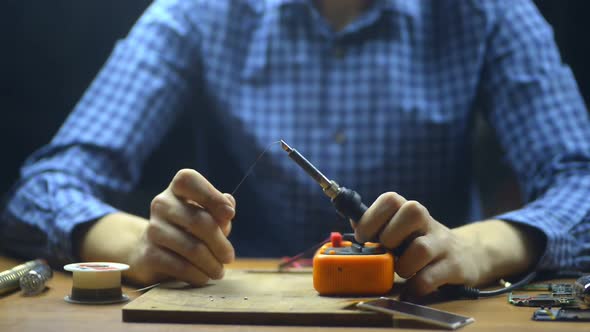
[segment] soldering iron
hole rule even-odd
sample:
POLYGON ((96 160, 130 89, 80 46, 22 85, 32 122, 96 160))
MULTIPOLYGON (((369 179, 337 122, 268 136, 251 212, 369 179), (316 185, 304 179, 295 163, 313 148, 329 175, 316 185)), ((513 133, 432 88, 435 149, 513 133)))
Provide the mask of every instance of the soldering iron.
MULTIPOLYGON (((309 175, 322 187, 323 191, 331 200, 335 208, 341 215, 354 221, 358 222, 367 209, 367 206, 363 203, 360 195, 353 190, 341 186, 334 181, 329 179, 295 149, 282 140, 280 140, 281 147, 287 152, 289 157, 309 175)), ((495 290, 487 291, 481 291, 476 288, 459 285, 446 285, 438 289, 446 296, 450 297, 469 298, 474 299, 482 297, 488 297, 502 294, 527 284, 533 280, 536 276, 536 272, 531 272, 521 280, 515 283, 510 286, 495 290)), ((394 253, 400 254, 399 250, 394 250, 394 253)), ((379 242, 373 239, 372 242, 379 242)))
POLYGON ((291 147, 281 139, 280 141, 282 148, 287 152, 289 157, 317 182, 322 187, 323 191, 331 200, 336 210, 344 217, 351 219, 356 222, 359 221, 367 209, 367 206, 363 203, 359 194, 353 190, 340 186, 334 181, 329 179, 323 174, 295 149, 291 147))

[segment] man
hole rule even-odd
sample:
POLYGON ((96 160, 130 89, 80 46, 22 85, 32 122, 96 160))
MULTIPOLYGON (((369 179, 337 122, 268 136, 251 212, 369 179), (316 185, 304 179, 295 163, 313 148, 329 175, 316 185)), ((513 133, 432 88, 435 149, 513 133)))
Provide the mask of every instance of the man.
MULTIPOLYGON (((108 62, 52 142, 32 156, 23 167, 22 178, 3 215, 2 241, 25 255, 53 257, 56 262, 106 260, 131 264, 127 279, 144 285, 170 276, 198 285, 223 276, 223 266, 237 255, 266 256, 292 254, 320 240, 342 223, 319 189, 280 149, 271 149, 256 167, 260 170, 246 180, 242 204, 208 180, 220 169, 236 168, 244 170, 268 144, 281 138, 300 150, 326 174, 360 193, 370 207, 354 227, 357 241, 376 237, 388 248, 406 247, 396 264, 396 272, 409 280, 409 289, 419 296, 431 293, 444 284, 480 285, 535 269, 589 269, 590 259, 590 199, 590 130, 587 114, 570 70, 561 63, 550 29, 529 1, 404 1, 318 0, 232 1, 158 0, 147 10, 126 39, 118 44, 108 62), (196 101, 193 113, 201 161, 205 150, 223 149, 231 163, 181 170, 172 179, 169 186, 151 202, 149 221, 117 210, 103 201, 107 190, 129 191, 138 179, 142 164, 191 98, 196 101), (475 110, 481 111, 492 125, 521 184, 526 206, 481 222, 471 192, 469 142, 475 110), (228 240, 236 210, 240 218, 228 240)), ((179 146, 178 153, 194 153, 179 146)))

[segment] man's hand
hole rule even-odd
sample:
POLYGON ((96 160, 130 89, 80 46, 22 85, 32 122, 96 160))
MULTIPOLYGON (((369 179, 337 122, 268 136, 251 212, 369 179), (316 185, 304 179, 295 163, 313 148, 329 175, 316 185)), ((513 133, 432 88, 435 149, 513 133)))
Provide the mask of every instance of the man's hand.
POLYGON ((377 237, 386 248, 405 248, 396 263, 395 269, 398 275, 408 280, 408 290, 411 294, 421 296, 436 291, 441 285, 454 284, 476 286, 488 283, 495 279, 523 272, 536 262, 540 254, 540 244, 539 233, 527 232, 523 228, 498 220, 492 220, 470 224, 451 230, 434 219, 423 205, 415 201, 409 201, 395 193, 385 193, 380 196, 369 208, 358 223, 354 224, 356 240, 360 242, 377 237))
POLYGON ((145 285, 169 278, 185 281, 194 285, 203 285, 211 279, 220 279, 224 273, 223 265, 234 260, 234 249, 227 237, 231 229, 231 221, 235 214, 235 199, 230 195, 221 193, 200 174, 193 170, 185 169, 178 172, 171 182, 168 188, 154 198, 151 204, 149 223, 138 221, 138 217, 120 213, 107 216, 95 224, 88 232, 81 248, 82 257, 110 258, 130 265, 130 269, 124 275, 129 281, 145 285), (122 236, 119 232, 128 234, 127 244, 121 243, 122 236), (107 243, 99 243, 105 240, 115 245, 109 249, 104 248, 107 243))

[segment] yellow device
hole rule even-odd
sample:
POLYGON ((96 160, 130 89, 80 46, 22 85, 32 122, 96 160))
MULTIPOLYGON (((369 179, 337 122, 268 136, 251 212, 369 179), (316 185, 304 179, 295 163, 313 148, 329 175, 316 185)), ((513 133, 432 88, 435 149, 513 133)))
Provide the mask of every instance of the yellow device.
POLYGON ((343 241, 341 233, 332 233, 330 242, 323 245, 316 253, 313 259, 313 286, 320 295, 382 295, 390 292, 394 282, 394 260, 392 255, 377 243, 366 242, 363 246, 349 241, 343 241))

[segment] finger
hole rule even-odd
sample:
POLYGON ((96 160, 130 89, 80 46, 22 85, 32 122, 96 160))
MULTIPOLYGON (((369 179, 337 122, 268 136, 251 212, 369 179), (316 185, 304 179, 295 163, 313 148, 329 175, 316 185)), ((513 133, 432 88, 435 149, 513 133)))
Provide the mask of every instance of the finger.
POLYGON ((171 191, 178 197, 195 202, 207 210, 219 221, 224 222, 233 218, 235 214, 234 202, 220 192, 197 171, 190 169, 183 169, 178 172, 173 179, 170 185, 171 191))
POLYGON ((423 236, 419 236, 412 240, 406 249, 396 262, 396 272, 403 278, 407 279, 411 277, 426 266, 443 255, 445 244, 433 235, 431 233, 423 236))
POLYGON ((231 221, 224 226, 220 226, 223 234, 224 234, 225 237, 228 237, 231 232, 233 221, 231 221))
POLYGON ((363 215, 359 221, 354 225, 356 241, 362 243, 374 239, 387 222, 391 219, 406 201, 407 200, 400 195, 393 192, 388 192, 379 196, 363 215))
POLYGON ((205 284, 209 281, 209 277, 180 256, 171 252, 166 249, 151 244, 146 251, 146 264, 149 264, 152 270, 159 275, 171 277, 175 279, 183 281, 196 286, 201 286, 205 284))
POLYGON ((227 193, 223 193, 224 196, 229 199, 230 203, 232 203, 232 205, 235 209, 236 207, 236 201, 235 199, 231 194, 227 193))
POLYGON ((209 249, 204 243, 171 224, 158 218, 153 218, 147 230, 147 236, 149 240, 158 245, 166 248, 182 257, 207 275, 210 279, 219 279, 223 277, 224 271, 223 266, 214 256, 209 249))
POLYGON ((441 286, 448 284, 462 284, 465 282, 461 277, 462 267, 455 261, 447 259, 442 259, 425 267, 417 273, 411 278, 407 280, 406 287, 409 292, 418 296, 425 296, 437 290, 441 286))
POLYGON ((157 217, 172 223, 188 232, 205 243, 214 256, 222 263, 228 263, 232 262, 235 256, 234 249, 217 222, 209 212, 195 205, 187 204, 164 192, 156 197, 152 202, 152 218, 157 217))
MULTIPOLYGON (((235 218, 235 213, 234 216, 231 220, 227 220, 221 221, 219 223, 220 228, 221 227, 223 234, 227 237, 229 234, 231 230, 231 223, 233 222, 233 218, 235 218)), ((234 209, 236 208, 236 200, 231 194, 227 193, 222 194, 231 202, 234 209)))
POLYGON ((413 236, 425 235, 431 218, 430 215, 425 207, 416 201, 407 201, 400 207, 398 211, 389 222, 388 222, 379 236, 380 242, 387 248, 396 248, 403 244, 406 241, 411 241, 413 236))

